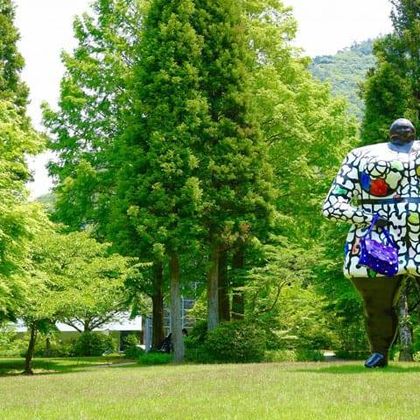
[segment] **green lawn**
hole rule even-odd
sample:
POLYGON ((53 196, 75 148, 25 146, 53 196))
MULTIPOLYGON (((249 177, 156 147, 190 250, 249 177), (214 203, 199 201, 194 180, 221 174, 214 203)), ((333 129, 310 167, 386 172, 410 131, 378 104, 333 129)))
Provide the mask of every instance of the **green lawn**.
MULTIPOLYGON (((365 370, 359 362, 343 363, 286 363, 235 365, 198 365, 143 367, 134 365, 94 366, 103 359, 82 359, 77 362, 70 360, 54 360, 49 361, 44 360, 36 361, 40 374, 30 377, 13 375, 0 377, 0 419, 232 419, 359 419, 419 419, 420 407, 420 364, 393 364, 385 370, 365 370)), ((5 361, 0 361, 4 373, 5 361)))

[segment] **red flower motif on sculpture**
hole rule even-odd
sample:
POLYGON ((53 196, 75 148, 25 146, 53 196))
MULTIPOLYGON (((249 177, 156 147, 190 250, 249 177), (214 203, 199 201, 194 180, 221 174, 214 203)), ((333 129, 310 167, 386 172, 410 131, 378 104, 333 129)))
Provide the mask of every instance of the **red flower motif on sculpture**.
POLYGON ((387 195, 388 187, 386 183, 383 179, 375 179, 377 180, 372 180, 370 187, 370 193, 376 196, 383 196, 387 195))

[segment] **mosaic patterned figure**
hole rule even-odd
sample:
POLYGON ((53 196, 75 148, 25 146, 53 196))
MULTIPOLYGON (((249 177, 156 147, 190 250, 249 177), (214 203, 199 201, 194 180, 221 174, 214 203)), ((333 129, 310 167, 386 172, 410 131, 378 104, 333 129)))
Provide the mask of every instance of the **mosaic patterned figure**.
POLYGON ((368 334, 373 354, 366 362, 367 367, 383 366, 387 364, 387 352, 395 336, 397 321, 393 308, 401 286, 402 278, 406 275, 420 276, 420 141, 415 140, 415 129, 411 122, 405 119, 398 119, 390 127, 390 142, 366 146, 352 150, 346 157, 324 203, 323 214, 328 218, 346 221, 353 223, 346 238, 344 266, 343 270, 346 277, 350 278, 364 299, 368 334), (386 226, 398 248, 398 272, 395 277, 387 278, 359 264, 360 239, 366 232, 373 217, 378 212, 380 220, 372 234, 373 239, 385 241, 381 227, 386 226), (382 332, 378 334, 378 324, 381 328, 382 332))

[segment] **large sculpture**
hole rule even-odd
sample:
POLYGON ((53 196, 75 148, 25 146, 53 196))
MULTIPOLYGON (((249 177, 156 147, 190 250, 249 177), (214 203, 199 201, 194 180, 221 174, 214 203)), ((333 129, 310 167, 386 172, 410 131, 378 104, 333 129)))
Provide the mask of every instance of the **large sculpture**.
POLYGON ((371 145, 352 150, 346 157, 324 203, 323 212, 326 217, 352 223, 345 245, 344 275, 351 280, 363 299, 364 303, 366 327, 372 353, 365 363, 365 367, 382 367, 388 364, 388 352, 396 334, 398 323, 395 306, 403 280, 407 275, 420 276, 420 141, 415 141, 415 128, 409 120, 401 118, 395 121, 390 128, 390 142, 371 145), (360 240, 366 232, 375 214, 379 214, 380 218, 373 231, 372 236, 376 240, 385 241, 383 227, 387 228, 398 249, 398 273, 392 277, 383 276, 368 268, 359 264, 360 240))

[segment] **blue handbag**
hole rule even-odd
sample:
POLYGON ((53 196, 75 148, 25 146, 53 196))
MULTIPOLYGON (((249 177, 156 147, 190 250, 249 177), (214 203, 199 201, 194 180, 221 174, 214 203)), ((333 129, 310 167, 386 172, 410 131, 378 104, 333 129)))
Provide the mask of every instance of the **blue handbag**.
POLYGON ((382 228, 382 231, 386 239, 386 243, 385 243, 372 239, 372 231, 379 218, 379 214, 376 213, 367 232, 360 240, 360 251, 359 264, 367 267, 379 274, 385 275, 389 277, 395 276, 398 271, 398 248, 386 228, 382 228))

